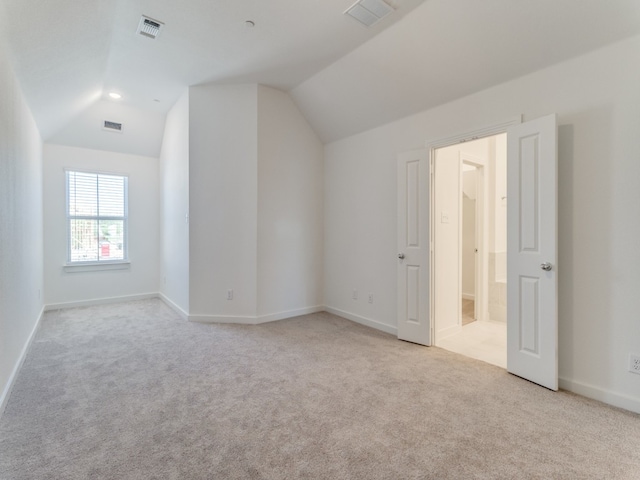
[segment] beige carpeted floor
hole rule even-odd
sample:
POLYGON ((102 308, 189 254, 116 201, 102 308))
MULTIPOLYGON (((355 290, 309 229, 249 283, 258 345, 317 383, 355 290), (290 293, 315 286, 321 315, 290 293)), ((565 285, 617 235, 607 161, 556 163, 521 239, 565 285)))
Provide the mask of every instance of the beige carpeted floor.
POLYGON ((510 375, 502 369, 436 348, 420 347, 326 313, 317 314, 256 326, 186 324, 157 299, 123 304, 63 310, 47 313, 17 380, 0 425, 0 479, 520 479, 640 479, 640 416, 567 393, 554 393, 510 375))

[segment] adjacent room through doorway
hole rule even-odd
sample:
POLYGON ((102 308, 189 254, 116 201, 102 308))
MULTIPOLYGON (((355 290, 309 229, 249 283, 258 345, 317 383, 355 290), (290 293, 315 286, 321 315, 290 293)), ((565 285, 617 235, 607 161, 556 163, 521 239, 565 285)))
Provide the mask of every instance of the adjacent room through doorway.
POLYGON ((434 342, 436 346, 506 368, 506 342, 507 334, 506 311, 507 300, 506 285, 506 208, 507 204, 506 185, 506 133, 440 148, 435 151, 434 174, 434 187, 432 192, 434 240, 434 342))

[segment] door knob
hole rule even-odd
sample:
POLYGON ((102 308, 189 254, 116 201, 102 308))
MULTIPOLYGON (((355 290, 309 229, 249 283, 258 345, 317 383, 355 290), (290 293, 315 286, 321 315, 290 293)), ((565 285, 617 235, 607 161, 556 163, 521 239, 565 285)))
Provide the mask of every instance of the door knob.
POLYGON ((540 264, 540 268, 545 271, 550 271, 552 270, 552 266, 551 263, 547 262, 540 264))
POLYGON ((399 253, 398 256, 399 259, 403 259, 405 258, 405 254, 403 253, 399 253))

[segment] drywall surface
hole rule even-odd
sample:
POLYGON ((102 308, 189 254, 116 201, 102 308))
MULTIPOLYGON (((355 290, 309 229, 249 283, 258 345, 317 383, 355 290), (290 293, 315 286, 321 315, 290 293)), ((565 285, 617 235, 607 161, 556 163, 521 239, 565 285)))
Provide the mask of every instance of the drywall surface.
POLYGON ((188 222, 189 208, 189 95, 187 90, 179 99, 167 115, 160 157, 160 270, 159 288, 161 293, 185 313, 189 312, 189 226, 188 222))
POLYGON ((459 0, 427 0, 403 19, 293 88, 291 93, 309 121, 324 142, 332 142, 456 99, 588 52, 596 48, 640 33, 640 7, 636 1, 623 0, 598 2, 541 0, 530 2, 459 0))
POLYGON ((323 145, 308 124, 288 94, 272 88, 258 86, 258 315, 262 316, 322 305, 323 205, 323 145))
MULTIPOLYGON (((493 212, 493 230, 490 236, 492 240, 489 251, 501 253, 503 258, 506 252, 507 234, 506 228, 507 224, 506 217, 507 206, 506 175, 507 157, 506 146, 506 135, 497 135, 493 146, 494 153, 492 160, 493 171, 492 178, 494 186, 491 192, 493 197, 492 201, 493 207, 491 211, 493 212)), ((503 277, 506 277, 506 266, 503 266, 502 273, 503 277)))
POLYGON ((248 85, 211 85, 191 87, 189 94, 189 137, 190 273, 190 290, 189 313, 193 315, 256 316, 257 210, 257 85, 248 85), (233 300, 226 300, 227 290, 233 290, 233 300))
POLYGON ((436 153, 434 172, 435 176, 433 197, 434 201, 434 253, 433 257, 435 280, 434 296, 435 338, 436 344, 446 336, 459 332, 461 325, 461 284, 460 279, 461 273, 460 256, 461 226, 461 187, 460 182, 462 165, 457 144, 446 148, 438 149, 436 153))
POLYGON ((8 392, 8 388, 42 310, 43 279, 42 182, 42 142, 37 128, 8 60, 0 47, 0 412, 8 392))
POLYGON ((627 40, 444 105, 325 146, 325 299, 328 306, 377 321, 392 328, 396 327, 396 158, 398 153, 423 147, 425 143, 504 122, 522 114, 526 120, 556 112, 559 124, 559 254, 557 270, 559 279, 559 364, 561 385, 574 391, 640 411, 640 376, 627 372, 629 352, 640 353, 640 323, 637 319, 640 308, 640 250, 636 247, 640 232, 640 216, 636 213, 640 200, 640 134, 640 56, 640 36, 627 40), (367 303, 350 299, 352 288, 376 292, 374 308, 367 303))
POLYGON ((158 293, 159 259, 159 192, 158 159, 149 157, 49 144, 44 144, 44 181, 43 185, 45 238, 44 247, 45 303, 49 306, 153 293, 158 293), (64 266, 67 262, 67 232, 65 188, 65 168, 128 175, 128 237, 130 268, 125 270, 65 272, 64 266))

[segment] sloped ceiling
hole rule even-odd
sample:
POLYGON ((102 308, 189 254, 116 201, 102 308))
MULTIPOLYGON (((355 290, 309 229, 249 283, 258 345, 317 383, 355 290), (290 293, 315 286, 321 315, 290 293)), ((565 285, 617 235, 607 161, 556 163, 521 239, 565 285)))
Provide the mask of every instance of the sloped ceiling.
MULTIPOLYGON (((371 38, 418 6, 424 0, 386 0, 397 9, 395 13, 368 29, 342 14, 355 0, 89 0, 0 0, 0 37, 9 54, 25 95, 45 141, 71 142, 75 125, 90 121, 93 129, 76 135, 75 144, 104 143, 104 134, 96 120, 107 107, 101 103, 110 102, 107 93, 115 90, 124 96, 118 103, 124 107, 119 118, 126 124, 132 115, 134 123, 141 123, 154 115, 162 118, 188 86, 211 82, 230 83, 234 82, 259 83, 288 90, 371 38), (135 34, 142 14, 166 23, 157 39, 153 40, 135 34), (247 19, 256 23, 252 29, 246 26, 247 19)), ((128 148, 121 139, 113 137, 106 142, 116 142, 114 149, 128 148)), ((155 136, 158 151, 162 134, 161 129, 155 136)), ((149 149, 140 143, 137 154, 149 149)))
POLYGON ((387 0, 397 12, 368 30, 341 13, 355 0, 54 0, 0 0, 0 39, 7 50, 44 140, 49 142, 158 156, 166 113, 188 86, 206 83, 261 83, 290 92, 322 140, 329 142, 409 115, 640 33, 640 2, 633 0, 387 0), (142 14, 165 22, 165 27, 156 41, 135 34, 142 14), (120 135, 101 130, 103 119, 123 122, 126 131, 120 135), (108 91, 118 91, 124 97, 116 103, 107 98, 108 91), (244 26, 247 19, 256 22, 252 29, 244 26))
POLYGON ((605 45, 640 33, 640 2, 633 0, 608 0, 598 1, 564 0, 428 0, 404 19, 293 89, 291 93, 324 142, 330 142, 433 107, 593 50, 605 45))

